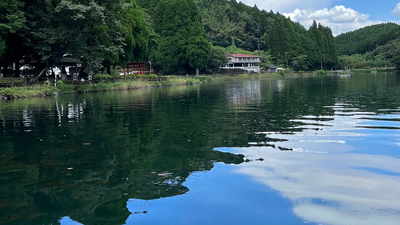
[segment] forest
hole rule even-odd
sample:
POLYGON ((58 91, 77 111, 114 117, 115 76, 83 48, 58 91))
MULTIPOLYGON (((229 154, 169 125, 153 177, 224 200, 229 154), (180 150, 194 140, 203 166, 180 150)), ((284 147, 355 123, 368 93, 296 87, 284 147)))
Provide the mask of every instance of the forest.
POLYGON ((60 64, 62 57, 67 54, 83 63, 83 74, 90 75, 102 73, 111 73, 117 67, 123 67, 129 62, 151 61, 156 71, 162 74, 182 75, 199 73, 208 74, 218 74, 220 66, 227 62, 226 53, 244 53, 262 56, 262 66, 265 70, 272 64, 297 71, 344 68, 350 56, 344 55, 361 54, 375 54, 373 59, 383 64, 390 64, 387 48, 383 44, 397 36, 396 24, 388 24, 384 35, 373 37, 373 46, 367 39, 360 44, 348 46, 351 33, 341 35, 335 38, 330 28, 316 22, 308 29, 277 12, 261 10, 256 6, 251 7, 235 0, 79 0, 5 0, 0 3, 0 61, 1 73, 7 76, 20 76, 19 68, 25 64, 35 62, 38 68, 37 74, 60 64), (381 47, 374 53, 370 50, 377 45, 381 47))
MULTIPOLYGON (((308 31, 301 25, 277 13, 260 10, 256 6, 252 7, 246 5, 241 2, 221 0, 205 1, 207 0, 195 0, 201 19, 202 26, 204 30, 206 39, 210 43, 211 49, 210 60, 205 64, 203 72, 210 73, 216 72, 220 64, 223 64, 224 53, 243 53, 261 55, 263 59, 263 63, 264 67, 274 64, 298 70, 311 70, 320 69, 322 63, 324 68, 329 69, 336 65, 338 55, 336 45, 330 28, 324 26, 315 22, 308 31)), ((159 38, 159 48, 163 43, 164 36, 158 27, 161 19, 170 26, 180 26, 173 22, 172 18, 164 17, 157 12, 159 8, 167 8, 163 5, 169 2, 175 2, 170 0, 137 0, 137 4, 142 8, 144 14, 152 24, 148 23, 152 33, 159 38)), ((151 42, 148 49, 155 49, 148 54, 153 61, 157 61, 157 46, 151 46, 151 42)), ((164 15, 171 15, 166 9, 164 15)), ((193 3, 189 3, 190 7, 196 7, 193 3)), ((204 35, 203 29, 201 35, 204 35)))
POLYGON ((147 52, 149 32, 147 28, 141 12, 133 0, 83 0, 78 1, 56 0, 23 0, 7 0, 0 3, 0 64, 3 69, 2 73, 6 74, 15 67, 15 76, 19 75, 19 67, 23 64, 36 62, 36 65, 42 73, 45 69, 59 65, 61 58, 66 54, 71 54, 83 62, 85 73, 92 75, 105 68, 135 60, 141 60, 147 52))
POLYGON ((384 23, 366 27, 339 35, 335 38, 340 56, 339 58, 338 67, 342 68, 346 67, 355 68, 383 67, 395 65, 400 70, 400 56, 398 56, 398 52, 400 52, 400 26, 394 23, 384 23))

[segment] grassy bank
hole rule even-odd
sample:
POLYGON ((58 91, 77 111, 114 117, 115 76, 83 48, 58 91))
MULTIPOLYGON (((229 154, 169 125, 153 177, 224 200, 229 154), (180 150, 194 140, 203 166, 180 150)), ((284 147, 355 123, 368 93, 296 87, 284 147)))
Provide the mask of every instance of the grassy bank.
POLYGON ((386 67, 382 68, 377 68, 361 69, 352 69, 351 72, 359 73, 363 73, 378 72, 391 72, 396 71, 396 68, 394 67, 386 67))
POLYGON ((59 89, 58 89, 54 87, 42 85, 35 85, 31 86, 25 87, 20 87, 6 88, 0 89, 0 99, 9 99, 18 98, 37 97, 55 95, 59 93, 59 89))
POLYGON ((49 82, 43 83, 45 84, 22 87, 4 88, 0 89, 0 99, 9 99, 33 97, 52 96, 63 94, 85 93, 110 91, 117 90, 121 90, 136 89, 154 87, 180 85, 188 85, 208 81, 217 81, 241 79, 258 79, 263 78, 286 77, 313 76, 319 75, 316 73, 269 73, 267 74, 246 74, 236 75, 200 76, 195 77, 179 76, 170 76, 141 78, 129 79, 122 77, 112 78, 104 76, 100 79, 97 79, 95 83, 88 82, 76 84, 65 83, 62 81, 58 81, 56 85, 49 82))
POLYGON ((144 79, 130 79, 108 80, 99 80, 95 83, 88 82, 76 84, 65 83, 62 81, 58 81, 57 84, 46 82, 40 85, 33 85, 24 87, 0 88, 0 99, 10 99, 21 98, 36 97, 51 96, 63 94, 85 93, 94 92, 100 92, 116 90, 138 89, 143 88, 164 86, 192 84, 201 82, 201 80, 197 78, 173 76, 169 76, 164 79, 154 79, 150 80, 144 79))

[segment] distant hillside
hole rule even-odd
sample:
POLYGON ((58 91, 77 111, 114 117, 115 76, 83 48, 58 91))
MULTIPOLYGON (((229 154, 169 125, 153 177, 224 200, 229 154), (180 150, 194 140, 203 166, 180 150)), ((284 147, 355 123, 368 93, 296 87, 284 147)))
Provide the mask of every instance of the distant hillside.
POLYGON ((385 23, 383 24, 373 25, 349 32, 340 35, 335 38, 339 54, 342 55, 365 54, 363 53, 374 51, 378 46, 382 46, 395 39, 400 37, 400 26, 394 23, 385 23))

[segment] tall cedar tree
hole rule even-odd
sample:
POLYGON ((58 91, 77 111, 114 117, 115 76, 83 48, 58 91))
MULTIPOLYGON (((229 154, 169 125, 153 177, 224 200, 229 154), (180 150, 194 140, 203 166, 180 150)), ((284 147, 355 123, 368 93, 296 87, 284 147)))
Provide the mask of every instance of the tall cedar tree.
POLYGON ((115 10, 116 18, 120 21, 121 25, 117 31, 120 32, 123 38, 123 51, 118 54, 109 54, 107 58, 106 56, 103 61, 103 66, 107 69, 107 73, 111 75, 111 66, 118 64, 122 66, 131 61, 140 61, 146 56, 148 48, 148 42, 149 32, 146 26, 146 23, 143 17, 142 13, 139 9, 134 0, 125 0, 125 4, 121 8, 120 10, 115 10))
POLYGON ((156 6, 154 13, 155 17, 154 22, 156 32, 160 35, 160 43, 156 55, 157 65, 161 67, 164 72, 169 74, 174 73, 183 74, 190 73, 195 69, 202 69, 208 61, 210 54, 210 50, 211 46, 205 38, 204 29, 202 25, 199 11, 193 0, 163 0, 156 6))
POLYGON ((195 68, 196 68, 196 75, 198 75, 199 70, 203 69, 204 67, 207 63, 210 57, 211 52, 211 48, 210 44, 206 39, 204 30, 200 22, 196 21, 192 26, 190 32, 190 34, 188 42, 188 46, 186 52, 186 56, 189 61, 189 63, 190 67, 195 68))
POLYGON ((146 56, 148 50, 149 32, 148 28, 146 27, 146 23, 143 17, 142 13, 139 9, 134 0, 126 0, 129 5, 122 10, 119 14, 119 18, 122 24, 121 31, 124 38, 124 42, 125 44, 123 48, 124 50, 123 55, 120 56, 118 63, 122 65, 133 60, 138 61, 142 59, 146 56))

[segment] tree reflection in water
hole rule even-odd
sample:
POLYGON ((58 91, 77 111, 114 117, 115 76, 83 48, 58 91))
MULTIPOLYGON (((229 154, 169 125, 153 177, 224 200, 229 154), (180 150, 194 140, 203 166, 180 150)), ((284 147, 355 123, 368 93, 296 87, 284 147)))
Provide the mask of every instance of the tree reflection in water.
MULTIPOLYGON (((216 162, 240 164, 245 156, 213 151, 207 140, 207 130, 199 130, 201 124, 194 124, 190 130, 173 129, 176 121, 167 119, 177 112, 152 112, 151 102, 132 101, 114 105, 107 105, 114 98, 105 98, 76 101, 65 100, 64 102, 47 100, 30 106, 12 105, 13 110, 4 110, 1 116, 0 138, 2 149, 0 160, 0 199, 0 221, 7 221, 7 224, 58 224, 59 219, 66 216, 83 224, 124 224, 131 213, 126 206, 128 199, 141 199, 146 200, 162 198, 184 194, 190 190, 182 184, 192 172, 211 170, 216 162), (201 135, 200 139, 194 133, 201 135), (188 135, 191 131, 194 135, 188 135)), ((199 112, 195 115, 207 115, 207 112, 199 112)), ((187 118, 196 123, 203 123, 192 118, 187 118)))

